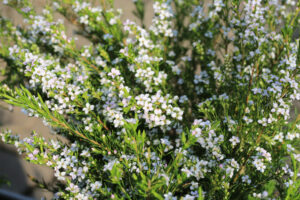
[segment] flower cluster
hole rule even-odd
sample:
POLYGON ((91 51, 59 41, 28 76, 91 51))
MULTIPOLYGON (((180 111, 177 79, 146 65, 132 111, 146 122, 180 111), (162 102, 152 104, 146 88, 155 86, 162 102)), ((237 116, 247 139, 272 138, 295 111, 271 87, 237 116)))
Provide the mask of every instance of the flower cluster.
POLYGON ((1 136, 3 142, 15 145, 18 150, 30 162, 53 168, 56 181, 51 189, 54 193, 54 199, 160 199, 170 200, 217 199, 299 199, 300 167, 299 141, 300 137, 300 116, 291 116, 293 102, 300 100, 299 82, 300 78, 300 42, 296 32, 300 22, 300 2, 271 0, 226 1, 222 0, 208 1, 155 0, 153 5, 154 15, 150 25, 146 27, 143 20, 145 1, 133 0, 141 23, 128 20, 120 22, 122 11, 114 9, 112 1, 103 1, 97 6, 82 0, 55 0, 40 13, 36 12, 30 1, 4 0, 4 4, 16 9, 24 19, 25 27, 16 26, 0 14, 0 55, 8 65, 4 71, 6 77, 0 84, 0 99, 13 105, 22 107, 25 114, 41 118, 54 132, 66 138, 69 142, 63 142, 57 139, 48 141, 35 134, 28 138, 21 139, 8 131, 2 131, 1 136), (76 38, 65 35, 67 31, 62 20, 55 20, 53 16, 57 11, 78 28, 78 32, 90 42, 87 46, 76 45, 76 38))

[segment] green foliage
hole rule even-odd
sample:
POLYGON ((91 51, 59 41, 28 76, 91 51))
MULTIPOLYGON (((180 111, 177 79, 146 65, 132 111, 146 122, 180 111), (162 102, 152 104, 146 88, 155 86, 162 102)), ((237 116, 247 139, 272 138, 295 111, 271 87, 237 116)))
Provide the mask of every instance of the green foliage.
POLYGON ((299 38, 293 37, 299 25, 299 3, 292 1, 234 1, 154 0, 154 17, 148 29, 145 25, 145 1, 137 0, 133 2, 136 7, 134 14, 141 21, 141 26, 131 21, 120 22, 121 12, 113 8, 114 1, 100 1, 100 6, 77 0, 50 1, 41 14, 37 13, 29 0, 24 1, 6 0, 6 4, 21 14, 27 25, 23 27, 16 27, 7 19, 0 17, 0 55, 8 65, 3 72, 5 77, 0 86, 0 99, 12 105, 23 108, 27 115, 39 118, 57 134, 64 136, 68 141, 46 140, 34 132, 31 137, 21 139, 7 130, 0 134, 3 142, 15 145, 28 161, 53 168, 57 182, 53 188, 35 180, 39 186, 55 192, 55 199, 163 199, 167 200, 210 199, 300 199, 299 159, 300 118, 298 112, 294 120, 290 120, 290 107, 295 100, 300 100, 299 87, 299 73, 300 47, 299 38), (78 28, 77 33, 90 41, 90 45, 77 48, 75 39, 67 36, 64 24, 52 17, 57 11, 78 28))

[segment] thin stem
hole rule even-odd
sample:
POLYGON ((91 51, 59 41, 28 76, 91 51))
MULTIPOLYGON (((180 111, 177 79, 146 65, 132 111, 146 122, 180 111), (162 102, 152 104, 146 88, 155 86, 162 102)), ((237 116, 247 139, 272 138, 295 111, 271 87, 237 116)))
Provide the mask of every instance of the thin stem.
POLYGON ((108 149, 102 146, 102 145, 95 141, 91 139, 90 139, 78 131, 76 130, 74 130, 71 128, 65 123, 59 120, 53 116, 51 114, 50 118, 51 116, 51 120, 52 120, 59 125, 64 128, 70 131, 71 132, 75 133, 76 135, 96 145, 100 147, 100 148, 104 148, 104 149, 108 150, 108 149))

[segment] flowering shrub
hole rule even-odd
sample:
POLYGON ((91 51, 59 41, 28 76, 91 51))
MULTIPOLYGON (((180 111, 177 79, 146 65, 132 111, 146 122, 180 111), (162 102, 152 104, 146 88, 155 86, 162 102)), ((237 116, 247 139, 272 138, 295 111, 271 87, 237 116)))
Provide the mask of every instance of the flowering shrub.
POLYGON ((55 193, 54 199, 161 199, 169 200, 182 199, 300 199, 299 144, 300 116, 290 119, 290 108, 293 101, 300 100, 299 83, 300 50, 296 32, 300 23, 300 2, 295 1, 267 0, 230 1, 215 0, 210 3, 194 0, 156 0, 153 5, 154 15, 151 25, 147 28, 144 22, 144 1, 135 0, 136 9, 135 14, 141 21, 141 25, 129 20, 120 22, 121 11, 113 9, 113 0, 102 1, 99 7, 80 0, 68 0, 54 1, 39 14, 34 10, 29 0, 4 0, 3 3, 16 9, 24 17, 25 27, 14 26, 8 19, 1 17, 1 57, 7 62, 6 77, 1 86, 0 98, 11 104, 22 107, 29 116, 39 117, 57 134, 65 136, 70 141, 46 140, 36 133, 31 137, 22 139, 4 130, 1 135, 4 142, 15 145, 28 161, 53 168, 58 182, 53 189, 55 193), (77 48, 74 39, 66 36, 63 21, 54 21, 53 12, 59 12, 80 29, 80 33, 91 41, 91 45, 77 48))

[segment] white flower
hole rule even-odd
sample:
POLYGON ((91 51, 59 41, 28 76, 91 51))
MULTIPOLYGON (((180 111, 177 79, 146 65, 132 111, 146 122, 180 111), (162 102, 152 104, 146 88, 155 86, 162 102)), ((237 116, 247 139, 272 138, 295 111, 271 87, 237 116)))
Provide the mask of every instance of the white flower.
POLYGON ((109 24, 112 25, 113 25, 117 23, 117 18, 115 16, 113 19, 112 17, 109 21, 109 24))
POLYGON ((113 38, 113 35, 109 34, 104 34, 103 37, 104 40, 107 40, 113 38))
POLYGON ((286 187, 291 187, 289 186, 293 185, 293 182, 294 181, 290 180, 289 181, 284 183, 286 187))
POLYGON ((246 176, 242 176, 242 182, 246 182, 248 184, 252 183, 251 182, 251 180, 248 175, 244 175, 246 176))
POLYGON ((183 199, 184 200, 195 200, 196 198, 196 196, 193 196, 188 194, 184 196, 183 199))
POLYGON ((170 192, 166 194, 164 194, 164 200, 177 200, 177 198, 173 196, 174 195, 170 192))
POLYGON ((274 140, 278 140, 279 142, 283 142, 284 137, 282 132, 278 133, 280 134, 275 135, 274 140))
POLYGON ((89 49, 85 49, 83 53, 82 52, 81 56, 86 57, 90 57, 91 55, 89 51, 89 49))
POLYGON ((202 132, 203 131, 199 128, 197 128, 193 130, 192 133, 195 137, 200 137, 202 132))
POLYGON ((83 111, 86 113, 84 114, 88 114, 90 111, 94 110, 94 105, 92 105, 88 103, 86 103, 86 107, 84 109, 83 107, 83 111))
POLYGON ((189 169, 185 167, 186 168, 182 168, 181 171, 185 173, 187 176, 188 177, 189 177, 193 174, 192 173, 189 169))
POLYGON ((120 75, 121 74, 119 70, 115 68, 112 68, 111 72, 110 72, 107 74, 113 78, 115 78, 115 77, 120 75))
POLYGON ((226 173, 231 179, 232 177, 234 172, 234 168, 230 167, 227 167, 226 169, 226 173))
POLYGON ((120 162, 116 159, 114 160, 109 161, 106 165, 105 164, 103 170, 106 171, 111 171, 114 165, 119 163, 120 162))
POLYGON ((239 142, 240 144, 240 140, 239 137, 233 136, 232 135, 231 139, 228 140, 231 142, 231 143, 234 148, 239 142))
POLYGON ((253 164, 256 168, 258 171, 263 172, 265 171, 266 167, 262 161, 261 159, 255 159, 253 162, 253 164))
POLYGON ((83 15, 85 16, 81 16, 79 20, 80 23, 87 25, 89 24, 88 15, 83 15))
POLYGON ((295 137, 296 139, 296 134, 295 134, 288 132, 286 136, 287 141, 288 140, 292 140, 290 141, 294 140, 295 137))
POLYGON ((102 185, 102 183, 98 181, 96 181, 96 182, 91 184, 91 190, 94 191, 100 189, 102 185))

